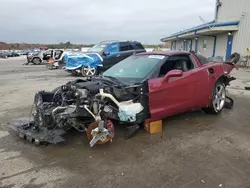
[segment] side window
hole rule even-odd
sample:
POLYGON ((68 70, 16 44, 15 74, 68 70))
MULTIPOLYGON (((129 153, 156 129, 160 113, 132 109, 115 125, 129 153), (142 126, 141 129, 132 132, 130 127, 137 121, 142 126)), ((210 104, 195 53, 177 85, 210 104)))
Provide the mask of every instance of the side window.
POLYGON ((55 50, 55 59, 60 59, 62 54, 63 54, 63 51, 59 50, 55 50))
POLYGON ((43 54, 44 56, 48 56, 52 57, 52 50, 47 50, 49 51, 45 51, 43 54))
POLYGON ((131 44, 127 42, 121 42, 120 45, 120 51, 126 51, 133 50, 133 48, 131 44))
POLYGON ((199 58, 198 59, 202 65, 209 63, 208 59, 205 57, 201 55, 197 55, 193 57, 199 58))
POLYGON ((177 61, 176 69, 183 70, 181 71, 186 72, 195 68, 195 65, 188 55, 182 55, 177 57, 180 59, 177 61))
POLYGON ((159 76, 157 77, 163 77, 170 71, 175 69, 175 66, 177 62, 176 61, 176 60, 171 57, 169 57, 166 61, 161 67, 159 72, 159 76))
POLYGON ((141 43, 132 43, 134 48, 137 49, 144 49, 144 48, 141 43))
POLYGON ((106 51, 110 53, 111 54, 118 53, 119 51, 119 43, 112 43, 114 44, 110 44, 107 48, 106 51))
POLYGON ((164 77, 169 71, 174 70, 183 70, 181 71, 186 72, 195 68, 195 66, 193 62, 188 55, 182 55, 178 56, 173 56, 169 57, 166 61, 161 67, 159 72, 159 76, 157 77, 164 77))

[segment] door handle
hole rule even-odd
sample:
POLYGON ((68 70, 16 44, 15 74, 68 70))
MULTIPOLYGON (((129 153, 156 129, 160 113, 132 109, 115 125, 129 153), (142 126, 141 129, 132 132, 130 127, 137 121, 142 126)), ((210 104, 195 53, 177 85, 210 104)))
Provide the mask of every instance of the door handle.
POLYGON ((120 57, 120 54, 119 54, 115 57, 120 57))

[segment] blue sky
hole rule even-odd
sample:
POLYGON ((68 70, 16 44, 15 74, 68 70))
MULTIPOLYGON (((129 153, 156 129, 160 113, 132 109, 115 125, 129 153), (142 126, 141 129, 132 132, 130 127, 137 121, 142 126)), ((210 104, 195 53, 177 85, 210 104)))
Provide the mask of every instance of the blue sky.
POLYGON ((73 43, 86 44, 91 43, 95 43, 102 40, 137 40, 147 44, 160 43, 160 39, 174 33, 202 23, 199 17, 200 15, 205 21, 210 21, 214 19, 215 0, 1 0, 0 5, 0 41, 9 42, 47 43, 54 43, 71 41, 73 43))

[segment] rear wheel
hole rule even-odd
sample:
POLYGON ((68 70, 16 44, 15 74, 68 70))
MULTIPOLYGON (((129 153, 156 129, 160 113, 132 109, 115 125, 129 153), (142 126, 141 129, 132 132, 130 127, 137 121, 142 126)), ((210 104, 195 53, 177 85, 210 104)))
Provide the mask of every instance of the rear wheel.
POLYGON ((219 114, 222 110, 224 107, 226 99, 226 91, 224 83, 221 81, 217 81, 217 82, 214 87, 212 98, 210 105, 208 107, 204 108, 203 109, 204 112, 212 114, 219 114))
POLYGON ((32 61, 32 63, 36 65, 41 64, 41 59, 39 58, 34 58, 32 61))

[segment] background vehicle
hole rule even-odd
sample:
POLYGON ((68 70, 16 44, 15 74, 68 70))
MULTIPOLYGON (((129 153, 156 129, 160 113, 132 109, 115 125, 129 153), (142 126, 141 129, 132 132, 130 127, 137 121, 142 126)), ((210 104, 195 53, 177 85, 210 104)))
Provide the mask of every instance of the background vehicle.
POLYGON ((97 44, 88 50, 88 52, 96 52, 100 54, 103 59, 103 65, 100 69, 100 71, 103 71, 108 69, 117 63, 130 56, 137 53, 146 52, 146 51, 141 43, 136 41, 104 41, 98 44, 97 44))
POLYGON ((4 58, 4 59, 8 58, 8 54, 6 52, 2 51, 0 51, 0 58, 4 58))
POLYGON ((65 55, 64 59, 66 64, 65 69, 68 72, 74 75, 82 75, 87 77, 91 77, 97 74, 97 71, 102 65, 103 60, 101 56, 97 53, 87 52, 89 53, 80 53, 76 52, 74 53, 65 53, 68 55, 65 55))
POLYGON ((14 57, 14 53, 13 55, 12 51, 8 51, 10 50, 6 51, 5 50, 5 54, 9 57, 14 57))
POLYGON ((55 59, 53 60, 57 62, 63 61, 64 51, 65 50, 55 49, 49 49, 49 50, 37 52, 29 52, 27 55, 27 62, 26 64, 30 63, 37 64, 35 65, 40 64, 44 61, 46 61, 46 62, 51 58, 55 59))
POLYGON ((10 52, 12 57, 17 57, 21 55, 16 51, 12 51, 10 52))

